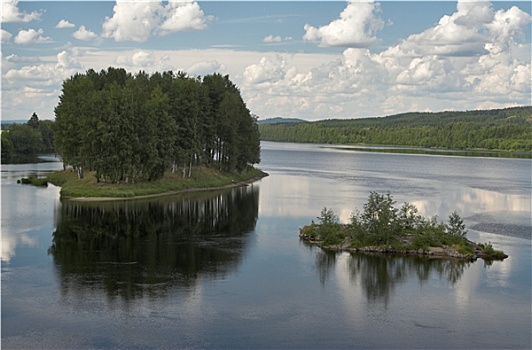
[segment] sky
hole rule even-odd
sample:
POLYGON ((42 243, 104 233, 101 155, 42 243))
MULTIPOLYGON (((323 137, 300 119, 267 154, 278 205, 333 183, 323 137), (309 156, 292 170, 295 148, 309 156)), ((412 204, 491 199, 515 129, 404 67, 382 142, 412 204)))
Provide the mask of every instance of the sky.
POLYGON ((531 104, 531 2, 443 1, 230 1, 33 1, 1 0, 1 60, 1 120, 28 120, 34 112, 42 119, 54 119, 54 108, 58 104, 63 81, 77 73, 120 66, 133 74, 141 70, 146 72, 183 71, 192 77, 215 73, 227 75, 239 88, 249 110, 261 119, 276 117, 299 118, 307 120, 340 119, 386 116, 404 112, 490 109, 531 104))

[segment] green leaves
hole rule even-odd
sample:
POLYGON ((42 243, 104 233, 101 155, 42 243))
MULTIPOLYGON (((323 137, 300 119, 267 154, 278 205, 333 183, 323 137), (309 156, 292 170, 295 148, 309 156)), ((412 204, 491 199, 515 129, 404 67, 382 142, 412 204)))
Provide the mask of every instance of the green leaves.
POLYGON ((56 110, 56 148, 66 164, 95 171, 97 179, 114 183, 125 182, 153 181, 161 178, 166 170, 183 166, 183 174, 188 173, 189 178, 194 166, 217 163, 220 168, 227 171, 244 170, 248 165, 260 162, 260 144, 256 119, 251 116, 236 87, 229 79, 218 74, 207 76, 202 81, 198 78, 190 78, 180 71, 176 76, 172 72, 156 73, 150 76, 143 71, 133 76, 122 69, 110 67, 107 71, 96 72, 90 69, 86 74, 77 74, 63 83, 63 92, 56 110))
POLYGON ((260 124, 261 139, 271 141, 343 144, 358 144, 395 145, 421 147, 431 147, 451 149, 484 149, 528 152, 532 151, 532 133, 531 120, 532 106, 482 111, 423 113, 409 113, 390 116, 383 118, 369 118, 338 120, 332 119, 306 123, 266 124, 260 124))
POLYGON ((395 207, 396 202, 390 194, 380 194, 376 192, 371 192, 362 212, 357 211, 351 215, 350 225, 341 225, 337 216, 331 209, 323 208, 317 224, 313 224, 309 230, 315 239, 323 241, 327 244, 336 244, 343 241, 346 237, 350 238, 352 246, 400 246, 408 242, 412 248, 426 248, 430 246, 436 246, 467 245, 465 237, 467 232, 463 221, 457 213, 453 212, 449 217, 449 223, 445 224, 439 221, 437 216, 426 218, 418 214, 418 209, 410 203, 404 203, 400 210, 395 207))

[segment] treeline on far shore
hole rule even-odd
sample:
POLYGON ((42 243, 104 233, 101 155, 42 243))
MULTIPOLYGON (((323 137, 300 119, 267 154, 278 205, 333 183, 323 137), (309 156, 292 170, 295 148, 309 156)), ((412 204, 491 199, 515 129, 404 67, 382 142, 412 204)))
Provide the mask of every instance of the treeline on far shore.
POLYGON ((35 155, 41 153, 55 153, 54 142, 54 122, 50 120, 39 120, 38 115, 34 113, 26 123, 13 123, 6 125, 2 125, 1 144, 1 156, 2 162, 6 162, 11 161, 14 156, 35 155))
POLYGON ((334 119, 312 122, 290 123, 260 124, 259 128, 261 140, 268 141, 313 143, 385 145, 423 147, 469 150, 478 149, 526 152, 532 151, 532 106, 501 109, 454 112, 424 113, 407 113, 378 118, 369 118, 340 120, 334 119))

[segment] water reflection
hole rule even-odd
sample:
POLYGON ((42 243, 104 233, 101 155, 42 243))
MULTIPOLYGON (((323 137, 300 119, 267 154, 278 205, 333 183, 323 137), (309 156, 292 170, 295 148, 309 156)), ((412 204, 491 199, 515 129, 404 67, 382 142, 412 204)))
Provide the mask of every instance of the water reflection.
POLYGON ((410 256, 389 256, 377 254, 341 254, 318 250, 316 257, 316 268, 321 283, 325 283, 337 268, 346 267, 350 282, 352 288, 359 288, 366 298, 368 302, 388 304, 394 293, 396 287, 412 279, 417 279, 420 284, 424 284, 432 278, 445 279, 451 286, 455 286, 471 263, 468 261, 410 256))
POLYGON ((86 297, 85 293, 105 293, 109 300, 129 300, 145 297, 163 297, 180 289, 190 290, 199 277, 221 278, 238 267, 248 244, 249 233, 254 230, 257 218, 259 193, 258 186, 250 186, 223 192, 183 197, 169 197, 155 201, 106 203, 92 203, 64 202, 56 220, 56 229, 53 234, 53 243, 49 250, 53 257, 63 296, 70 294, 79 301, 86 297))

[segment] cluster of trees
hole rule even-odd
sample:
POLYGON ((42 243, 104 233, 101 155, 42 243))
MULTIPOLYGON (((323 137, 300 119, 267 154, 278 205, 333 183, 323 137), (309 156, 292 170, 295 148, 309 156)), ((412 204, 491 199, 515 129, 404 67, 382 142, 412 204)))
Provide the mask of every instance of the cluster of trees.
POLYGON ((171 71, 149 75, 142 71, 134 75, 121 68, 109 68, 98 73, 91 69, 84 74, 77 74, 64 81, 59 103, 55 110, 56 118, 55 146, 65 162, 79 169, 87 169, 95 172, 98 181, 123 182, 135 182, 160 179, 166 170, 182 169, 184 176, 190 176, 194 166, 201 165, 215 166, 224 171, 241 171, 249 166, 260 162, 260 143, 256 117, 250 114, 237 88, 228 77, 217 74, 194 78, 182 72, 175 74, 171 71))
POLYGON ((480 149, 532 152, 532 107, 517 107, 504 109, 481 111, 429 113, 410 113, 378 118, 371 118, 344 120, 327 120, 309 123, 261 124, 259 128, 262 140, 274 141, 320 143, 392 145, 457 149, 480 149))
POLYGON ((2 159, 8 161, 15 155, 32 155, 40 153, 50 153, 54 152, 54 122, 49 120, 39 120, 38 115, 34 112, 26 124, 11 123, 2 131, 1 138, 1 155, 2 159))
MULTIPOLYGON (((328 243, 337 242, 342 235, 343 239, 348 236, 354 240, 354 244, 358 246, 387 245, 400 243, 403 236, 408 235, 413 235, 426 238, 432 235, 441 236, 457 237, 461 238, 467 235, 463 221, 457 213, 453 212, 449 218, 449 224, 444 224, 438 221, 438 217, 426 218, 418 215, 418 209, 410 203, 404 203, 400 209, 395 207, 396 202, 390 194, 383 195, 376 192, 371 192, 362 212, 357 211, 351 215, 351 222, 343 234, 337 216, 332 210, 324 208, 318 218, 319 224, 312 224, 312 230, 328 243)), ((415 244, 420 243, 417 239, 414 244, 418 248, 422 247, 415 244)), ((431 242, 437 247, 442 243, 431 242)))
POLYGON ((318 219, 318 223, 313 222, 301 229, 300 237, 321 242, 326 246, 348 243, 350 248, 384 247, 392 251, 427 250, 431 247, 454 247, 459 253, 471 258, 479 256, 490 259, 503 259, 507 257, 502 251, 494 250, 491 244, 476 244, 467 240, 465 225, 458 213, 454 212, 449 216, 448 223, 440 222, 437 216, 426 218, 418 214, 418 209, 410 203, 404 203, 400 209, 395 207, 396 202, 389 193, 385 195, 375 192, 371 192, 362 212, 357 211, 351 215, 350 223, 346 225, 341 225, 337 216, 331 209, 323 208, 318 219))

